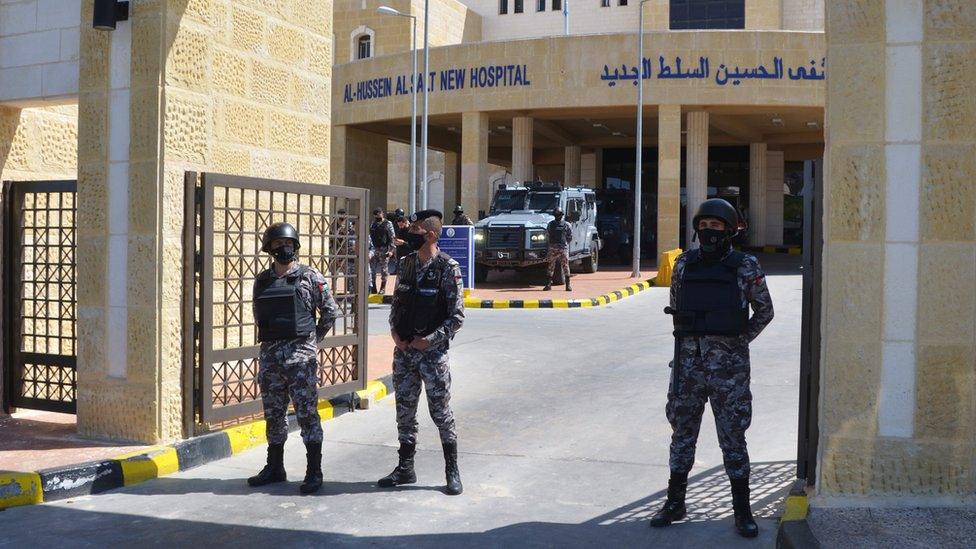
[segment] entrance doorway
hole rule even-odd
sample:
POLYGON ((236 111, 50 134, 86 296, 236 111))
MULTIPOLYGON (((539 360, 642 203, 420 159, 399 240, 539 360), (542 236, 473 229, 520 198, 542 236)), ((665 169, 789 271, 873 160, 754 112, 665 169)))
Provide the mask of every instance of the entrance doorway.
POLYGON ((2 322, 3 408, 7 412, 14 408, 26 408, 67 413, 76 413, 76 334, 77 312, 76 287, 76 181, 55 181, 4 182, 2 190, 2 272, 2 322))

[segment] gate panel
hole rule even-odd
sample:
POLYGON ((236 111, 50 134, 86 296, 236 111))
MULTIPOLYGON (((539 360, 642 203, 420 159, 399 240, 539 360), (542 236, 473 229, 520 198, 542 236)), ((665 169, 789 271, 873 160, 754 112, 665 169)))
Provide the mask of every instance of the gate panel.
POLYGON ((76 181, 32 181, 7 183, 4 187, 4 241, 3 256, 4 278, 4 363, 7 370, 8 401, 10 406, 71 413, 76 412, 76 333, 77 313, 75 267, 76 219, 76 181))
POLYGON ((200 305, 185 307, 196 315, 195 335, 187 335, 186 346, 197 345, 195 384, 199 422, 208 425, 231 422, 263 412, 257 380, 259 348, 251 301, 253 281, 271 262, 269 256, 261 251, 261 237, 267 225, 284 220, 296 226, 301 236, 300 261, 321 271, 326 277, 340 310, 335 326, 319 346, 319 397, 326 398, 366 387, 367 248, 355 244, 366 239, 367 190, 203 173, 198 187, 191 173, 186 184, 195 186, 194 200, 199 221, 197 236, 186 235, 186 242, 197 242, 199 252, 195 260, 199 288, 192 297, 200 305), (340 218, 335 212, 343 208, 348 213, 340 218))

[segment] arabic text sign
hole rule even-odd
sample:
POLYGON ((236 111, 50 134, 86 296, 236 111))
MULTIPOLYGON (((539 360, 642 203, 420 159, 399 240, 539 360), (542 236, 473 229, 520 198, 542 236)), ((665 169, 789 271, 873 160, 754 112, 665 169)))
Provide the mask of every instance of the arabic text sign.
POLYGON ((439 248, 459 263, 463 281, 463 288, 474 288, 474 227, 463 225, 461 226, 443 226, 438 244, 439 248))
MULTIPOLYGON (((632 85, 637 85, 638 80, 646 80, 654 78, 662 80, 681 79, 692 79, 707 80, 712 79, 712 62, 709 57, 699 56, 696 65, 682 67, 682 59, 679 55, 674 58, 673 64, 663 56, 659 56, 655 74, 654 64, 650 58, 643 58, 640 68, 624 64, 611 70, 610 65, 604 65, 601 80, 608 82, 608 86, 613 87, 620 81, 632 81, 632 85)), ((811 58, 809 66, 784 67, 783 59, 777 56, 772 58, 772 70, 763 63, 753 67, 720 63, 714 73, 714 83, 720 86, 731 84, 735 87, 747 80, 764 79, 782 80, 784 77, 790 80, 822 80, 826 79, 825 58, 821 58, 819 62, 811 58)))
POLYGON ((393 76, 386 76, 360 81, 354 84, 346 84, 343 91, 343 103, 351 103, 386 97, 408 95, 412 93, 413 83, 417 81, 417 93, 422 93, 426 85, 430 92, 443 91, 454 91, 468 89, 532 86, 527 65, 521 64, 509 64, 507 65, 488 65, 469 67, 456 67, 438 71, 431 71, 426 79, 422 77, 422 73, 415 76, 408 74, 393 76))

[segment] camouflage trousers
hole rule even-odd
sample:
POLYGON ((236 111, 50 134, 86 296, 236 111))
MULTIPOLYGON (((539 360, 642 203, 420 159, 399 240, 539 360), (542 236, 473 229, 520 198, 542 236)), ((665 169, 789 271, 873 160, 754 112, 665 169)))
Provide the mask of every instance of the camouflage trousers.
POLYGON ((416 444, 418 429, 418 423, 416 418, 422 384, 425 388, 429 410, 432 419, 439 430, 442 443, 455 442, 457 437, 454 415, 450 406, 451 375, 446 350, 429 350, 422 352, 410 348, 405 352, 395 348, 393 363, 393 382, 395 391, 397 422, 400 444, 416 444))
POLYGON ((731 479, 747 478, 751 472, 745 434, 751 423, 752 411, 752 398, 750 390, 750 369, 748 343, 737 338, 720 338, 736 342, 724 348, 712 349, 703 355, 697 337, 684 337, 681 341, 677 365, 672 363, 671 382, 669 386, 666 414, 673 431, 670 449, 670 470, 680 473, 688 473, 693 466, 698 435, 706 401, 710 402, 726 472, 731 479))
POLYGON ((258 374, 258 378, 265 418, 268 444, 283 444, 288 436, 287 415, 289 400, 293 403, 303 442, 321 442, 324 438, 317 407, 318 398, 317 389, 317 359, 313 358, 291 363, 285 361, 267 360, 262 352, 258 374))
POLYGON ((389 263, 390 259, 387 254, 394 249, 391 247, 376 247, 372 257, 370 259, 370 281, 374 283, 374 278, 376 274, 380 274, 381 282, 385 284, 389 275, 389 263))
POLYGON ((552 280, 555 269, 558 263, 564 276, 564 281, 568 282, 570 274, 568 248, 559 248, 549 247, 547 255, 547 275, 549 280, 552 280))

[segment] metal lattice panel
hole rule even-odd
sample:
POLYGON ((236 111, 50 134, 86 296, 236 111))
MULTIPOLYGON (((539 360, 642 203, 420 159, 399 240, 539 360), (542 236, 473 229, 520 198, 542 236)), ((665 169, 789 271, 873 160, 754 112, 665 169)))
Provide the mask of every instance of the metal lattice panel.
POLYGON ((198 182, 194 173, 187 177, 188 193, 196 205, 187 218, 199 217, 199 230, 185 238, 201 251, 196 259, 194 300, 200 307, 191 311, 198 326, 191 340, 200 347, 196 360, 202 367, 196 372, 197 392, 203 396, 197 406, 202 424, 212 424, 250 415, 260 410, 260 393, 257 382, 259 348, 252 306, 253 283, 258 274, 272 265, 269 256, 261 250, 261 235, 270 224, 283 221, 293 224, 302 236, 299 261, 324 273, 339 308, 339 317, 319 350, 320 395, 324 397, 363 387, 365 382, 365 333, 359 327, 366 310, 365 271, 367 254, 357 243, 365 241, 366 190, 207 174, 198 182))
POLYGON ((76 335, 77 313, 75 268, 76 232, 76 183, 72 181, 16 182, 5 187, 6 215, 4 256, 7 291, 10 298, 6 311, 12 346, 8 353, 13 370, 11 403, 16 406, 74 413, 76 394, 76 335))

